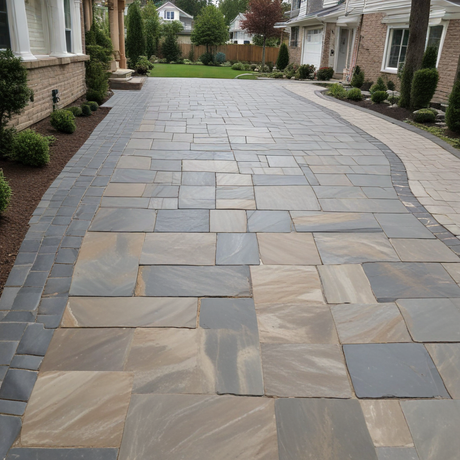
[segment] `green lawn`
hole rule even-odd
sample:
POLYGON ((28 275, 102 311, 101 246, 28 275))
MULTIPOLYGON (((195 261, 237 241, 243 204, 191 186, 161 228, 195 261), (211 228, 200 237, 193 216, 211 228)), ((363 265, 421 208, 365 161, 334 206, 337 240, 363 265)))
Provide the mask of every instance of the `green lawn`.
MULTIPOLYGON (((229 67, 220 67, 199 65, 165 64, 155 64, 153 69, 150 73, 150 77, 171 77, 194 78, 209 78, 232 79, 241 74, 250 72, 234 70, 229 67)), ((255 79, 257 78, 248 76, 249 79, 255 79)))

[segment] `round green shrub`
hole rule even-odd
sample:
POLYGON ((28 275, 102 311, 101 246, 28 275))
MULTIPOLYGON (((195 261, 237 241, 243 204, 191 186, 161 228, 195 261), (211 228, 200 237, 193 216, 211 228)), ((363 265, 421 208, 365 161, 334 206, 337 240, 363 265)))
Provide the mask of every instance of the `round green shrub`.
POLYGON ((12 192, 7 180, 5 179, 2 168, 1 170, 0 168, 0 213, 4 212, 8 206, 11 198, 12 192))
POLYGON ((460 133, 460 71, 459 71, 449 98, 448 105, 446 112, 446 123, 449 129, 454 132, 460 133))
POLYGON ((344 87, 340 84, 338 83, 334 83, 329 89, 329 94, 336 98, 344 98, 347 96, 347 92, 344 87))
POLYGON ((371 94, 378 91, 386 91, 387 89, 387 87, 384 82, 381 76, 377 80, 376 84, 372 85, 372 86, 370 89, 371 94))
POLYGON ((371 98, 372 102, 379 104, 380 103, 384 101, 388 98, 388 95, 386 91, 375 91, 374 93, 373 91, 371 98))
POLYGON ((49 146, 50 140, 30 129, 26 129, 16 135, 13 141, 12 152, 10 156, 13 160, 17 161, 26 165, 35 166, 35 167, 47 165, 50 161, 49 146))
POLYGON ((89 101, 88 100, 87 105, 90 107, 91 111, 97 111, 99 107, 98 103, 94 101, 89 101))
POLYGON ((234 70, 243 71, 244 69, 244 65, 242 63, 238 62, 234 64, 233 64, 231 68, 234 70))
POLYGON ((333 77, 334 73, 334 71, 332 67, 320 67, 316 74, 318 80, 321 81, 328 81, 333 77))
POLYGON ((221 52, 218 52, 215 56, 215 62, 220 65, 224 64, 226 60, 226 56, 225 53, 221 52))
POLYGON ((424 68, 426 69, 421 69, 415 72, 413 78, 410 98, 411 106, 414 109, 426 108, 433 97, 437 87, 439 78, 439 72, 434 68, 424 68))
POLYGON ((0 158, 5 157, 6 157, 11 153, 12 149, 13 140, 16 133, 16 131, 14 127, 10 127, 12 128, 4 128, 0 135, 0 158))
POLYGON ((418 123, 430 123, 434 122, 436 117, 432 110, 428 109, 422 109, 415 112, 414 111, 413 117, 414 121, 418 123))
POLYGON ((361 101, 363 98, 361 91, 359 88, 354 88, 350 90, 349 90, 346 95, 347 99, 355 101, 361 101))
POLYGON ((69 107, 64 110, 66 110, 70 112, 76 117, 78 117, 82 115, 82 110, 81 108, 77 106, 72 106, 74 107, 69 107))
POLYGON ((389 80, 387 83, 388 90, 393 91, 395 91, 396 87, 395 83, 393 81, 389 80))
POLYGON ((57 130, 65 133, 72 134, 76 130, 75 117, 72 112, 65 110, 57 110, 51 114, 50 121, 52 126, 57 130))
POLYGON ((81 105, 82 115, 85 116, 90 116, 92 113, 90 106, 85 103, 81 105))

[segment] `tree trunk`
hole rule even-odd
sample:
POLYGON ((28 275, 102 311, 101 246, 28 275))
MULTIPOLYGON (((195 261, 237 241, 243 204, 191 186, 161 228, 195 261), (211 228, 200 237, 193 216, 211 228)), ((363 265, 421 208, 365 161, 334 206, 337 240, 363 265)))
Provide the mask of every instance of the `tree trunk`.
POLYGON ((404 67, 401 84, 401 96, 400 103, 401 107, 410 108, 410 98, 413 75, 416 71, 420 69, 423 58, 429 21, 430 7, 430 0, 412 0, 409 27, 409 36, 407 52, 404 67))
POLYGON ((262 72, 266 71, 265 70, 265 50, 266 38, 264 35, 263 43, 262 60, 262 72))

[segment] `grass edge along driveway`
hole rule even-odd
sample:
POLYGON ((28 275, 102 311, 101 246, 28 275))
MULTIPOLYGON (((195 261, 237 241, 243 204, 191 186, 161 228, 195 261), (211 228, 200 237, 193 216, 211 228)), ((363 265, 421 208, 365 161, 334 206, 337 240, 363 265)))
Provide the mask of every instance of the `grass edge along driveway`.
MULTIPOLYGON (((250 72, 234 70, 230 67, 223 67, 199 65, 173 64, 155 64, 153 69, 150 73, 150 77, 198 78, 209 78, 232 79, 241 74, 250 72)), ((245 77, 245 79, 256 79, 255 74, 254 77, 250 76, 245 77)))

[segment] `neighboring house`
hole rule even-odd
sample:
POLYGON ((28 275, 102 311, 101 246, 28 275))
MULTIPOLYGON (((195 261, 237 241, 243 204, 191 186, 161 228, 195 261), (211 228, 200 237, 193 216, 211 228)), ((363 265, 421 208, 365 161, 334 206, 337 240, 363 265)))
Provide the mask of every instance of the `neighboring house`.
MULTIPOLYGON (((411 0, 292 0, 292 7, 289 21, 278 25, 290 28, 290 54, 292 63, 312 64, 316 67, 333 67, 337 78, 349 79, 357 64, 364 70, 366 78, 375 81, 380 75, 398 84, 397 76, 398 68, 404 61, 407 48, 411 0)), ((452 88, 460 52, 460 0, 432 0, 427 45, 438 47, 438 67, 440 79, 434 102, 445 102, 452 88)))
POLYGON ((184 27, 183 31, 179 33, 178 39, 179 43, 183 43, 190 44, 191 40, 190 38, 193 26, 193 17, 179 8, 171 2, 167 2, 157 9, 161 22, 175 21, 180 21, 184 27))
POLYGON ((237 44, 251 44, 253 35, 246 32, 241 26, 241 22, 245 19, 245 14, 241 13, 231 21, 229 29, 230 38, 228 43, 237 44))
POLYGON ((18 56, 22 58, 29 74, 29 86, 34 92, 34 102, 29 103, 23 114, 13 119, 11 125, 22 129, 48 116, 52 111, 52 89, 58 89, 61 100, 60 105, 65 106, 86 93, 85 76, 85 61, 90 58, 84 54, 82 19, 82 0, 0 0, 0 49, 10 48, 18 56))

